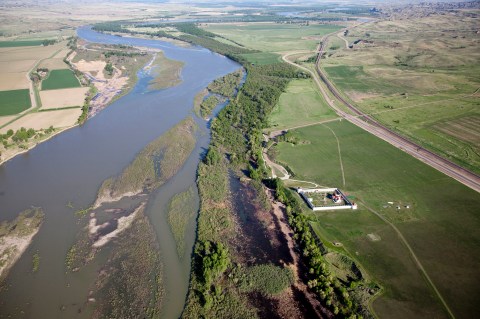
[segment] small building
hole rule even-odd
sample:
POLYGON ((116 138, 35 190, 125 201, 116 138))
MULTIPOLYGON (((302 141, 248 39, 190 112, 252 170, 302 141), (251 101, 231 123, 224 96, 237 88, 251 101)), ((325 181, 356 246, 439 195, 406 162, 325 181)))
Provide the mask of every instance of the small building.
POLYGON ((306 203, 312 210, 317 211, 331 210, 350 209, 357 209, 357 205, 349 200, 338 188, 324 188, 306 189, 298 188, 297 191, 299 195, 303 198, 306 203))

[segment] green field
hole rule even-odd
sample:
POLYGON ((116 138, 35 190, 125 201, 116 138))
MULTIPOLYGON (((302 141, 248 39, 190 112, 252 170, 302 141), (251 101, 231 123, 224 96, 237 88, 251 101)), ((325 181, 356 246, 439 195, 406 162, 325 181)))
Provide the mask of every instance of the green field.
POLYGON ((242 54, 241 56, 243 57, 249 62, 253 64, 259 65, 263 65, 277 63, 281 61, 281 57, 277 54, 266 52, 260 52, 258 53, 254 53, 242 54))
POLYGON ((41 46, 44 40, 21 40, 19 41, 0 41, 0 48, 13 47, 33 46, 41 46))
POLYGON ((286 92, 281 95, 278 103, 273 110, 269 119, 272 128, 279 129, 289 128, 309 124, 328 119, 335 118, 336 116, 335 112, 329 107, 316 88, 312 80, 295 80, 289 83, 286 92))
POLYGON ((323 35, 333 32, 343 27, 332 25, 311 25, 307 26, 292 24, 261 23, 261 24, 250 23, 245 25, 227 24, 210 24, 205 29, 241 44, 248 48, 259 50, 265 52, 273 52, 297 50, 314 50, 318 44, 323 35))
POLYGON ((12 115, 17 114, 31 107, 31 102, 30 98, 29 89, 19 89, 21 90, 0 91, 0 116, 12 115))
MULTIPOLYGON (((358 40, 368 41, 354 44, 354 50, 341 48, 329 53, 329 57, 322 60, 321 64, 327 75, 339 91, 365 112, 369 113, 390 128, 397 131, 426 148, 480 175, 480 128, 470 122, 471 129, 463 129, 459 121, 471 117, 480 116, 478 93, 474 94, 480 86, 480 65, 478 61, 478 42, 468 31, 478 23, 465 13, 458 12, 448 16, 437 14, 431 15, 427 18, 411 18, 395 21, 377 21, 363 24, 354 28, 349 28, 348 41, 352 43, 358 40), (449 28, 449 35, 445 36, 443 30, 449 28), (441 129, 444 125, 451 129, 441 129), (457 127, 464 133, 458 133, 457 127)), ((329 46, 339 43, 337 37, 330 37, 329 46)))
POLYGON ((81 86, 78 80, 72 71, 68 69, 64 69, 62 70, 51 70, 47 78, 42 81, 42 90, 48 90, 79 87, 81 86))
POLYGON ((410 256, 408 251, 391 227, 364 207, 367 206, 391 221, 403 234, 431 278, 457 318, 473 318, 477 310, 475 304, 479 296, 478 286, 480 282, 477 267, 479 263, 480 221, 477 213, 480 202, 479 194, 377 138, 347 122, 341 121, 295 130, 294 135, 307 143, 295 145, 280 143, 277 147, 277 159, 287 164, 295 173, 297 179, 313 181, 321 185, 341 187, 359 204, 359 211, 321 212, 307 212, 312 218, 313 226, 323 239, 329 242, 337 241, 343 244, 344 249, 364 266, 369 274, 385 288, 384 294, 373 303, 374 310, 381 317, 396 318, 427 317, 446 317, 445 312, 410 256), (345 175, 346 185, 342 186, 342 177, 336 139, 325 125, 329 126, 338 136, 345 175), (368 234, 372 234, 381 240, 372 240, 368 234))

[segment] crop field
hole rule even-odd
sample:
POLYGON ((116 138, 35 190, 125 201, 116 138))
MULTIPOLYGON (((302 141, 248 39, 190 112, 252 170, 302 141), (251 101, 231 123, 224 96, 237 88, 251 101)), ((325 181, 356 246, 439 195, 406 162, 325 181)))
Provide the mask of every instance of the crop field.
POLYGON ((28 114, 12 123, 0 129, 0 133, 4 134, 10 129, 15 131, 21 128, 21 127, 30 128, 37 130, 49 128, 51 126, 57 128, 68 127, 76 124, 78 119, 82 112, 81 108, 71 108, 73 109, 58 110, 46 112, 36 112, 28 114))
POLYGON ((11 60, 8 60, 4 61, 0 61, 0 67, 2 71, 2 75, 4 73, 9 73, 26 72, 30 70, 35 64, 35 60, 25 60, 12 62, 11 60))
POLYGON ((68 88, 80 87, 80 83, 72 71, 68 69, 63 70, 54 70, 50 71, 48 77, 42 81, 42 90, 50 90, 68 88))
POLYGON ((391 227, 375 215, 368 207, 394 224, 403 234, 432 280, 457 318, 472 318, 476 312, 475 302, 478 298, 478 287, 480 280, 476 266, 480 263, 478 243, 480 239, 480 221, 477 214, 480 203, 480 195, 381 140, 347 122, 343 121, 308 127, 292 131, 297 138, 309 142, 295 145, 283 142, 277 146, 277 159, 290 167, 296 175, 295 179, 311 181, 325 186, 340 187, 360 208, 356 211, 328 212, 306 212, 312 219, 313 227, 326 242, 339 242, 344 246, 338 249, 348 253, 362 264, 369 274, 384 287, 384 294, 374 301, 373 308, 380 317, 398 318, 419 317, 443 317, 447 316, 404 245, 391 227), (341 158, 346 178, 346 187, 341 186, 342 176, 337 144, 333 134, 326 126, 332 129, 338 137, 341 150, 341 158))
POLYGON ((30 93, 28 89, 19 89, 21 90, 0 91, 0 116, 4 116, 17 114, 31 107, 30 93))
POLYGON ((0 90, 4 91, 13 90, 25 89, 29 88, 29 81, 27 77, 26 73, 22 73, 18 72, 20 73, 0 73, 0 90))
POLYGON ((248 24, 209 24, 205 29, 241 44, 249 48, 259 50, 263 52, 273 52, 297 50, 314 50, 318 44, 322 36, 331 32, 341 29, 341 26, 327 25, 312 25, 307 26, 299 25, 292 25, 268 23, 250 23, 248 24))
POLYGON ((83 87, 81 88, 73 88, 54 90, 41 91, 39 92, 42 103, 42 109, 52 109, 68 107, 75 106, 82 106, 84 103, 86 95, 89 90, 89 87, 83 87))
POLYGON ((480 146, 480 116, 476 114, 476 115, 461 118, 456 120, 450 121, 443 123, 439 123, 433 127, 438 130, 454 136, 463 141, 470 142, 477 147, 480 146))
POLYGON ((25 41, 0 41, 0 48, 13 47, 17 47, 34 46, 38 46, 42 45, 43 40, 27 40, 25 41))
POLYGON ((288 86, 286 92, 281 95, 278 103, 273 110, 269 118, 272 128, 279 129, 294 127, 314 123, 323 120, 334 118, 336 117, 335 112, 329 107, 316 89, 312 80, 293 80, 288 86))
MULTIPOLYGON (((465 14, 458 12, 449 16, 435 15, 423 19, 413 18, 395 21, 378 21, 351 28, 347 37, 350 44, 362 39, 351 50, 341 49, 330 52, 331 56, 322 60, 322 67, 336 87, 362 110, 371 114, 385 125, 399 132, 425 147, 475 172, 480 174, 480 156, 477 142, 465 136, 466 132, 455 133, 451 126, 447 125, 446 129, 439 129, 440 125, 471 116, 480 116, 478 94, 474 94, 480 87, 480 67, 478 63, 480 56, 478 40, 470 31, 478 22, 465 14)), ((459 123, 453 123, 458 127, 459 123)))
POLYGON ((49 58, 57 52, 65 47, 65 43, 57 43, 57 44, 46 46, 24 47, 6 47, 0 48, 0 62, 4 62, 17 63, 17 61, 32 60, 37 60, 49 58))
POLYGON ((59 69, 67 69, 69 68, 67 64, 63 61, 63 58, 52 58, 50 59, 46 59, 41 62, 38 67, 39 68, 46 68, 50 70, 59 69))

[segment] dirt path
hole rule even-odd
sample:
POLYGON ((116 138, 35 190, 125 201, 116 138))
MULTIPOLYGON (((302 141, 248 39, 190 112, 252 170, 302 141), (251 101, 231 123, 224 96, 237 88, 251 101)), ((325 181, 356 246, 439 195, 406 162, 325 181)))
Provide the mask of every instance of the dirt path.
MULTIPOLYGON (((428 165, 449 176, 476 191, 480 193, 480 176, 438 155, 407 139, 399 134, 392 131, 379 123, 369 115, 362 112, 343 98, 328 80, 318 66, 319 60, 317 58, 316 73, 307 68, 290 61, 288 57, 299 52, 293 52, 282 55, 282 60, 307 72, 311 75, 328 104, 335 110, 338 115, 344 118, 353 124, 378 137, 409 154, 422 161, 428 165), (335 101, 330 99, 322 82, 339 102, 344 104, 355 114, 353 115, 345 112, 335 105, 335 101)), ((322 43, 318 47, 319 57, 322 55, 323 49, 322 43)), ((324 37, 322 42, 323 44, 326 39, 331 34, 324 37)))
POLYGON ((340 167, 342 176, 343 185, 344 189, 346 184, 345 178, 345 175, 344 170, 342 158, 341 151, 340 143, 338 138, 336 134, 329 126, 325 125, 323 125, 331 131, 335 138, 337 143, 338 152, 339 156, 340 167))
POLYGON ((338 39, 339 38, 345 42, 345 49, 348 49, 346 50, 350 49, 348 41, 345 37, 344 39, 343 32, 341 32, 337 34, 338 39))
POLYGON ((422 273, 424 277, 448 313, 451 318, 455 318, 455 316, 444 299, 431 279, 411 247, 406 239, 397 227, 382 215, 366 205, 364 202, 360 201, 364 207, 374 214, 384 222, 390 226, 397 234, 401 241, 408 250, 413 260, 417 267, 422 273))
MULTIPOLYGON (((319 53, 316 65, 316 73, 289 60, 288 57, 296 53, 287 53, 281 57, 285 62, 295 66, 309 73, 313 78, 322 94, 327 102, 336 112, 340 116, 346 119, 355 125, 386 141, 396 147, 402 150, 469 187, 480 193, 480 177, 437 155, 429 151, 393 132, 381 125, 369 116, 360 111, 344 99, 329 82, 318 66, 323 50, 321 43, 318 48, 319 53), (340 109, 335 105, 335 101, 330 99, 321 81, 341 103, 343 103, 357 115, 353 116, 340 109)), ((403 235, 394 224, 378 213, 364 204, 365 207, 394 229, 397 234, 410 253, 418 268, 424 275, 428 283, 448 313, 451 318, 456 318, 440 293, 403 235)), ((332 34, 328 34, 322 40, 322 44, 332 34)))

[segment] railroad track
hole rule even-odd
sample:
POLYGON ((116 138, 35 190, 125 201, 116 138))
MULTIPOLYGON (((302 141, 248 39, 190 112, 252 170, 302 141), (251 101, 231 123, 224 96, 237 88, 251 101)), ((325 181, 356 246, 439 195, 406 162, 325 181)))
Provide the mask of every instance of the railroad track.
MULTIPOLYGON (((476 191, 480 193, 480 176, 456 164, 421 146, 386 127, 370 116, 364 113, 345 99, 331 83, 322 71, 319 66, 321 58, 324 53, 324 47, 329 34, 322 39, 318 49, 318 53, 315 65, 315 69, 320 79, 335 98, 343 104, 355 114, 353 115, 349 114, 338 108, 333 103, 329 103, 335 110, 337 114, 354 124, 379 137, 445 174, 453 178, 476 191)), ((324 97, 328 100, 328 96, 324 97)))

